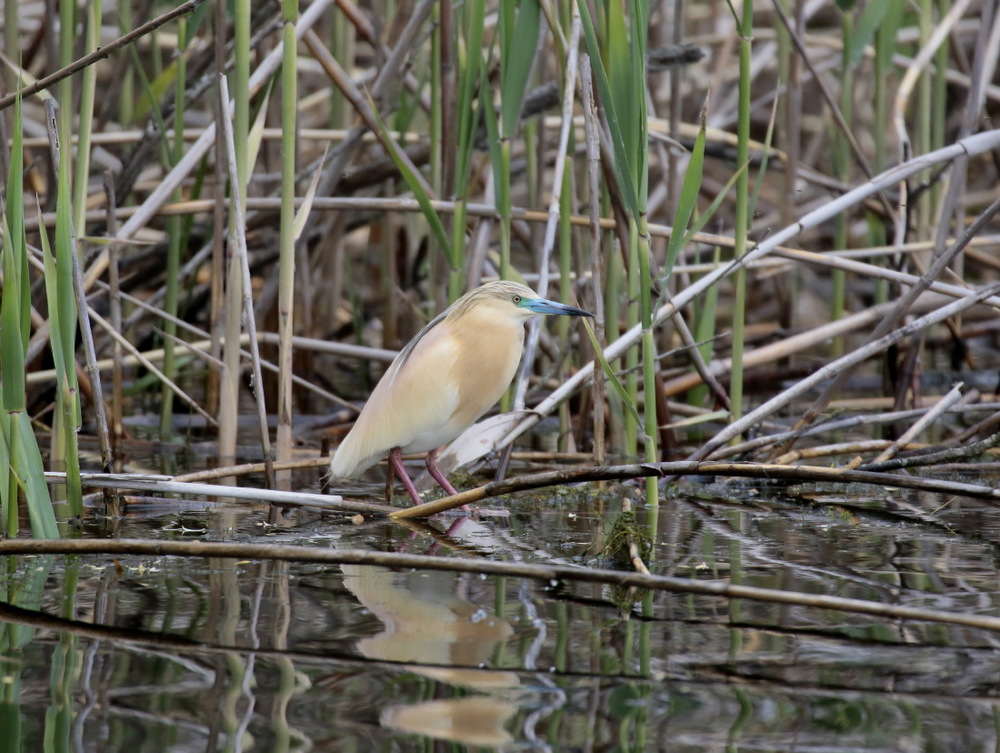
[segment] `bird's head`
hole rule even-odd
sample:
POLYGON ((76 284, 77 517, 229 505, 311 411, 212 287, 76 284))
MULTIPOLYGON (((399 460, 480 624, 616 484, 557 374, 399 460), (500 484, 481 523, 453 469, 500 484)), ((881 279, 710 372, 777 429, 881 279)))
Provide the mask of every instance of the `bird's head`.
POLYGON ((560 315, 592 317, 591 313, 579 308, 542 298, 525 285, 510 281, 496 281, 486 283, 462 297, 452 306, 457 315, 475 310, 479 314, 484 309, 497 315, 522 320, 538 315, 560 315))

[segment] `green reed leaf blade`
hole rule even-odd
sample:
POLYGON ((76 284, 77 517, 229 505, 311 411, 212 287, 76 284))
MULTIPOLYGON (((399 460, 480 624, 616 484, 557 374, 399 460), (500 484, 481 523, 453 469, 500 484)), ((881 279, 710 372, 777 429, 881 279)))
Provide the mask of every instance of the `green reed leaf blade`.
POLYGON ((507 39, 501 38, 502 57, 501 62, 502 79, 501 84, 501 133, 504 138, 511 138, 516 130, 532 64, 540 27, 540 6, 538 0, 521 0, 513 26, 506 22, 501 30, 501 35, 507 35, 507 39))

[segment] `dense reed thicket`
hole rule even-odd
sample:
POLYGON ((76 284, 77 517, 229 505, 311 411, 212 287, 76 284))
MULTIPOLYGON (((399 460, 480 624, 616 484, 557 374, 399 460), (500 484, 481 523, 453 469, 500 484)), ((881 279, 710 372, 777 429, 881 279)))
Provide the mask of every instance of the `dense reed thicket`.
MULTIPOLYGON (((4 194, 0 478, 4 531, 13 536, 27 515, 35 536, 57 536, 56 520, 83 514, 80 467, 130 472, 130 441, 140 434, 171 443, 211 439, 222 467, 250 455, 265 459, 267 485, 288 485, 287 464, 342 436, 388 357, 443 307, 487 277, 522 279, 543 295, 597 312, 593 332, 568 319, 530 330, 524 367, 505 407, 535 409, 494 440, 502 448, 546 415, 558 416, 558 450, 646 460, 743 458, 793 463, 805 456, 831 456, 855 468, 933 444, 935 463, 972 460, 992 445, 997 423, 997 222, 1000 131, 990 129, 999 98, 1000 23, 996 0, 721 2, 717 0, 526 0, 498 3, 444 0, 188 3, 8 2, 4 3, 2 134, 4 194), (66 471, 66 486, 47 488, 42 468, 66 471), (155 427, 138 428, 135 416, 156 414, 155 427), (241 415, 252 416, 253 432, 238 433, 241 415), (67 507, 54 516, 49 493, 67 507)), ((658 484, 649 478, 646 499, 655 503, 658 484)))

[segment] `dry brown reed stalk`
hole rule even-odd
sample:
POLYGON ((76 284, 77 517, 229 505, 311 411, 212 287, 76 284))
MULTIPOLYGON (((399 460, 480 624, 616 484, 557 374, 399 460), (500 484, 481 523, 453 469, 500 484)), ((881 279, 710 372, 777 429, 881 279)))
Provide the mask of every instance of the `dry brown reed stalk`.
MULTIPOLYGON (((208 481, 222 478, 264 473, 266 469, 266 463, 245 463, 238 465, 180 474, 173 477, 173 481, 179 483, 187 483, 208 481)), ((274 461, 273 467, 276 472, 280 471, 327 468, 330 461, 326 458, 311 457, 307 459, 297 460, 274 461)))
MULTIPOLYGON (((877 451, 886 451, 894 447, 901 449, 923 449, 929 446, 925 444, 916 444, 908 441, 904 442, 884 440, 862 440, 864 441, 847 442, 825 445, 819 445, 789 452, 774 458, 773 463, 780 465, 789 465, 804 460, 815 460, 819 458, 850 454, 857 455, 877 451)), ((859 466, 851 466, 852 469, 859 466)))
MULTIPOLYGON (((953 387, 950 391, 932 406, 906 431, 881 452, 871 463, 878 464, 889 460, 894 457, 962 398, 962 389, 963 385, 959 383, 953 387)), ((862 463, 859 457, 856 462, 852 462, 849 467, 857 467, 862 463)))
MULTIPOLYGON (((1000 433, 996 433, 985 440, 943 449, 928 448, 925 452, 917 453, 878 462, 862 463, 860 469, 883 472, 912 468, 952 465, 971 460, 988 454, 996 458, 996 450, 1000 445, 1000 433)), ((992 459, 988 464, 988 470, 995 469, 996 460, 992 459)))

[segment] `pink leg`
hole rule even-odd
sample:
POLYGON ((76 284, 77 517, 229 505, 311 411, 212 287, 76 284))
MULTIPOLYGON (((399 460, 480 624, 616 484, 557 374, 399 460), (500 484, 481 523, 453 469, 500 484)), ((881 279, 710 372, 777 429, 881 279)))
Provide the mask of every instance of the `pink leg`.
POLYGON ((399 447, 395 447, 390 452, 388 458, 390 465, 395 471, 406 488, 412 499, 414 504, 421 504, 423 501, 417 491, 412 481, 408 475, 403 465, 401 458, 401 451, 399 447))
MULTIPOLYGON (((425 462, 428 470, 432 476, 446 492, 449 495, 455 495, 457 492, 437 466, 436 457, 439 449, 434 449, 427 454, 425 462)), ((461 525, 464 518, 454 522, 447 532, 449 534, 456 532, 461 525)), ((466 504, 461 507, 462 510, 468 511, 470 506, 466 504)))
POLYGON ((436 457, 439 449, 434 449, 427 453, 425 463, 428 471, 438 484, 446 491, 448 495, 455 495, 457 492, 437 466, 436 457))

